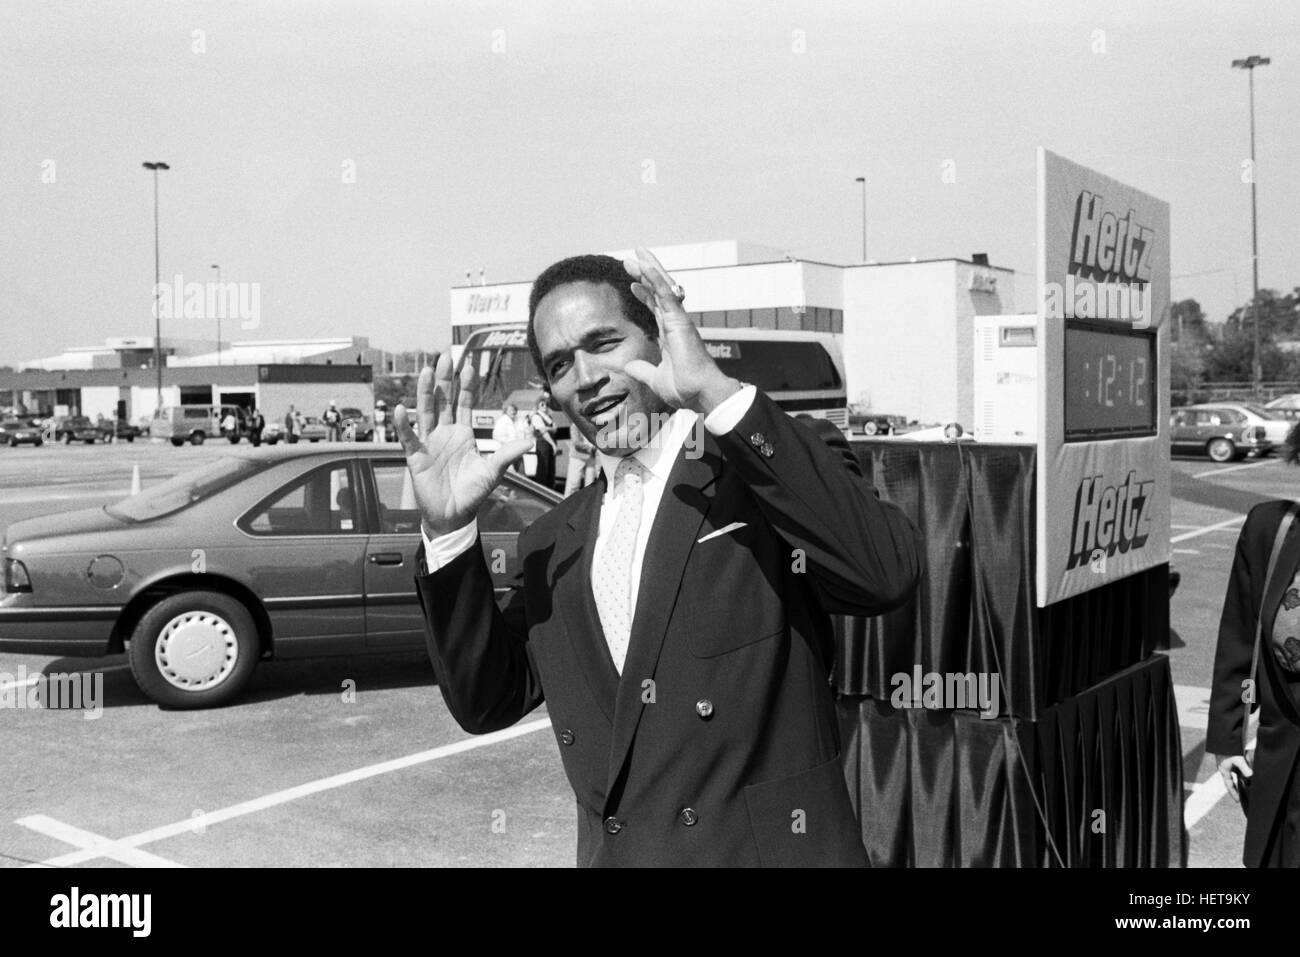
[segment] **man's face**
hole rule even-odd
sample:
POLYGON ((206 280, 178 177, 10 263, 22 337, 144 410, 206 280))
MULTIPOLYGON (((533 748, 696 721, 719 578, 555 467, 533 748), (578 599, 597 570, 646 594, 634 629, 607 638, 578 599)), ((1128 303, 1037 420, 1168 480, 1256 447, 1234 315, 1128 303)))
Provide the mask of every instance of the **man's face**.
POLYGON ((625 373, 626 363, 636 358, 658 364, 661 358, 658 342, 625 316, 619 294, 606 283, 576 282, 558 286, 541 299, 534 316, 534 331, 553 399, 580 432, 600 450, 620 457, 645 446, 662 414, 671 410, 651 389, 625 373))

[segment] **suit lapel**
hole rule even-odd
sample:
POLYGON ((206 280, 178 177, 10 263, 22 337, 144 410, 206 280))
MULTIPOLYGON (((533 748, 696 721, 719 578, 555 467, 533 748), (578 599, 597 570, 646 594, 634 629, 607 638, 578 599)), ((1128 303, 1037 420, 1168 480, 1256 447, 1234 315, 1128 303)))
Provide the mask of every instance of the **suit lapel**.
POLYGON ((653 677, 682 581, 686 563, 712 501, 711 488, 721 468, 721 456, 711 436, 707 436, 702 457, 690 459, 681 453, 670 473, 647 542, 627 656, 617 693, 606 795, 612 794, 645 707, 643 682, 653 677))
POLYGON ((604 482, 600 481, 578 493, 585 496, 562 529, 557 542, 557 570, 567 564, 577 568, 572 574, 557 573, 557 580, 564 583, 563 593, 555 596, 564 621, 564 630, 593 698, 608 721, 613 724, 618 676, 609 653, 591 590, 592 558, 598 529, 604 482))

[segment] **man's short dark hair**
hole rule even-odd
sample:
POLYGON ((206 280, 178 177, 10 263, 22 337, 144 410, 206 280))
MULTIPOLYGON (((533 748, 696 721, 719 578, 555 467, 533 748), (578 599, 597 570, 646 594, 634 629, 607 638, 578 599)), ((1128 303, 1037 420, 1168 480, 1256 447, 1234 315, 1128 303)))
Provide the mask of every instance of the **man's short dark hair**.
POLYGON ((540 274, 534 282, 530 293, 527 332, 527 342, 534 362, 544 382, 550 383, 547 371, 543 366, 535 331, 534 323, 537 306, 544 297, 559 286, 576 282, 586 282, 611 285, 617 293, 622 303, 625 318, 643 330, 651 338, 658 338, 658 324, 653 312, 636 297, 631 288, 632 281, 621 261, 611 256, 591 254, 567 258, 552 265, 540 274))

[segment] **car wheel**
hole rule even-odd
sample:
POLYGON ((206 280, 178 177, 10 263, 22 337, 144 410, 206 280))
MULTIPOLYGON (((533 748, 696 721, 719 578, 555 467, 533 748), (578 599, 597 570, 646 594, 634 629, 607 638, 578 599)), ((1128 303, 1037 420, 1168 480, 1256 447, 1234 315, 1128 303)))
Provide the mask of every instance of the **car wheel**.
POLYGON ((873 421, 867 421, 862 428, 865 435, 874 435, 878 433, 879 428, 877 423, 873 421))
POLYGON ((1214 462, 1223 463, 1229 462, 1236 458, 1236 448, 1230 440, 1219 437, 1211 440, 1207 446, 1207 454, 1214 462))
POLYGON ((196 590, 169 596, 148 609, 134 629, 126 652, 135 682, 149 698, 166 706, 181 709, 205 708, 224 704, 236 696, 248 683, 260 655, 256 627, 246 606, 222 592, 196 590))
POLYGON ((88 439, 84 440, 85 444, 90 445, 94 445, 96 440, 92 438, 93 439, 88 439))
POLYGON ((70 445, 72 441, 71 433, 64 433, 62 437, 63 441, 65 445, 70 445))
POLYGON ((43 440, 39 439, 37 439, 34 443, 35 447, 41 447, 43 444, 43 440))
POLYGON ((178 437, 174 437, 170 440, 173 447, 181 447, 183 444, 183 439, 178 437))
POLYGON ((134 436, 127 436, 125 440, 129 443, 133 443, 134 439, 134 436))
POLYGON ((314 438, 313 438, 309 440, 313 444, 318 442, 321 440, 314 438))
POLYGON ((235 445, 239 444, 240 438, 238 435, 232 435, 227 437, 230 444, 235 445))
POLYGON ((195 432, 191 435, 189 440, 192 445, 199 446, 203 444, 206 438, 205 433, 201 432, 195 432))

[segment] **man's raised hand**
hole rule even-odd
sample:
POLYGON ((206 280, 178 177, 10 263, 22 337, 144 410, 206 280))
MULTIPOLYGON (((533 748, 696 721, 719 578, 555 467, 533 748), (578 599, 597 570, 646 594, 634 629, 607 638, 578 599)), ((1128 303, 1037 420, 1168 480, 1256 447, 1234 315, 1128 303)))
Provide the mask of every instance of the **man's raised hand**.
POLYGON ((406 458, 426 534, 432 537, 455 531, 469 524, 512 462, 525 453, 531 445, 532 439, 515 439, 485 458, 478 453, 472 428, 471 410, 477 377, 471 363, 464 364, 457 401, 453 404, 452 360, 448 353, 437 358, 434 368, 424 367, 419 377, 417 389, 417 421, 412 422, 409 411, 400 403, 394 411, 394 421, 406 458))
POLYGON ((673 408, 687 408, 706 414, 741 388, 741 384, 721 371, 708 352, 698 330, 682 306, 681 297, 657 258, 645 248, 637 247, 635 260, 624 261, 625 269, 634 280, 631 287, 637 298, 655 313, 662 360, 657 366, 645 360, 633 360, 626 365, 626 372, 649 387, 673 408))

